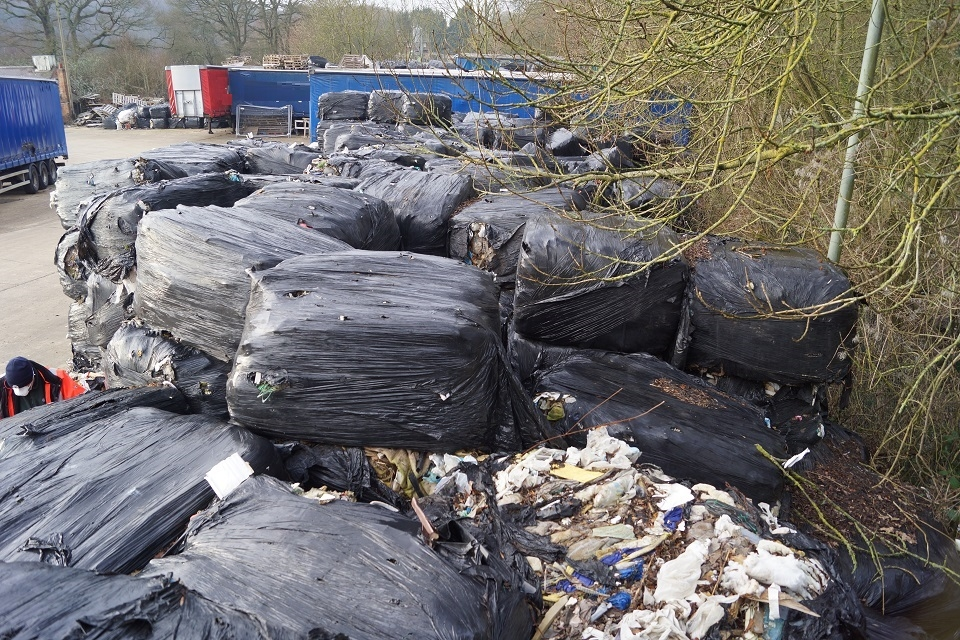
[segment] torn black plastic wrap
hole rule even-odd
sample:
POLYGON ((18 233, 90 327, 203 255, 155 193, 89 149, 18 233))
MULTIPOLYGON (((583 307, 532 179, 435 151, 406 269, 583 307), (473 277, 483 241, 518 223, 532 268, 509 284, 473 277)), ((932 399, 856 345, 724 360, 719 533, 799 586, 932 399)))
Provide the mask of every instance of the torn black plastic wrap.
POLYGON ((382 501, 399 509, 409 509, 409 501, 379 480, 363 449, 355 447, 348 448, 330 445, 308 445, 301 443, 290 443, 277 447, 283 457, 284 465, 290 480, 297 483, 305 490, 324 487, 337 491, 351 492, 358 502, 382 501))
POLYGON ((231 361, 239 341, 250 290, 249 270, 256 271, 271 267, 293 255, 347 249, 348 245, 325 235, 293 225, 278 224, 276 220, 242 208, 202 207, 179 207, 178 209, 153 212, 142 220, 136 244, 138 260, 138 287, 134 302, 135 315, 155 329, 170 331, 174 336, 224 362, 231 361))
POLYGON ((246 168, 246 173, 272 175, 300 174, 312 165, 314 161, 322 157, 319 152, 305 145, 270 142, 261 142, 255 146, 248 146, 244 148, 246 168))
POLYGON ((657 261, 677 243, 676 235, 668 227, 654 221, 629 222, 612 217, 588 223, 559 216, 541 216, 527 223, 517 273, 514 326, 518 333, 530 339, 556 344, 625 352, 643 352, 662 357, 668 356, 675 342, 688 274, 687 263, 678 257, 657 261))
POLYGON ((546 189, 516 194, 492 194, 467 205, 451 219, 448 240, 448 256, 493 273, 501 286, 513 286, 526 223, 533 217, 553 211, 571 209, 568 196, 557 190, 546 189))
POLYGON ((0 620, 0 636, 8 640, 96 638, 100 640, 158 640, 170 638, 185 640, 276 640, 283 637, 263 628, 247 614, 209 602, 167 576, 145 578, 116 575, 99 575, 86 570, 27 563, 0 563, 0 599, 4 604, 4 614, 0 620))
POLYGON ((837 381, 847 374, 851 366, 858 309, 851 283, 841 269, 810 249, 790 248, 723 238, 705 239, 687 251, 693 265, 688 297, 689 329, 680 332, 676 365, 700 371, 733 375, 752 380, 790 384, 837 381))
MULTIPOLYGON (((783 479, 780 470, 756 451, 758 443, 773 456, 785 459, 787 450, 784 438, 765 426, 762 413, 747 403, 721 393, 701 381, 647 354, 619 354, 594 351, 574 353, 540 374, 534 389, 542 409, 551 414, 562 433, 606 426, 610 435, 630 443, 642 450, 641 462, 655 464, 674 477, 708 483, 723 489, 728 482, 755 501, 776 502, 782 493, 783 479), (560 395, 555 399, 538 397, 543 393, 560 395)), ((586 441, 581 432, 577 438, 586 441)))
POLYGON ((101 348, 106 347, 113 335, 124 320, 128 319, 133 296, 125 283, 117 284, 96 273, 91 273, 87 281, 87 294, 81 305, 87 333, 86 343, 101 348))
POLYGON ((311 229, 342 241, 356 249, 375 250, 398 250, 400 246, 400 233, 392 208, 382 200, 370 195, 329 186, 291 182, 267 185, 235 204, 236 208, 245 208, 307 229, 311 229))
POLYGON ((244 157, 241 150, 230 146, 185 142, 178 144, 146 151, 137 158, 132 173, 133 179, 137 184, 173 179, 205 173, 219 173, 231 171, 242 172, 244 165, 244 157))
POLYGON ((192 521, 181 553, 151 562, 146 574, 153 576, 171 575, 194 592, 222 606, 248 613, 265 626, 299 638, 347 637, 354 640, 415 637, 424 639, 471 640, 476 638, 529 639, 533 621, 526 604, 514 595, 489 583, 469 578, 423 543, 420 523, 414 518, 391 512, 379 506, 338 501, 324 504, 291 493, 287 487, 270 478, 253 477, 192 521), (522 626, 514 624, 518 619, 528 623, 522 626))
POLYGON ((448 259, 407 253, 353 251, 289 259, 272 269, 255 274, 243 336, 228 385, 228 404, 234 421, 271 436, 347 446, 384 446, 436 451, 483 449, 515 450, 543 439, 542 426, 507 365, 500 338, 497 288, 488 274, 448 259))
POLYGON ((402 170, 364 179, 357 190, 382 199, 392 206, 399 226, 403 250, 432 255, 446 255, 448 222, 461 205, 475 195, 472 179, 467 175, 448 175, 410 170, 402 170))
MULTIPOLYGON (((149 560, 175 540, 191 516, 211 502, 216 494, 204 478, 213 466, 237 452, 258 472, 283 473, 273 444, 247 431, 205 416, 183 416, 149 408, 119 409, 113 415, 92 420, 71 430, 56 430, 38 439, 36 435, 16 436, 7 432, 7 420, 0 421, 2 438, 19 437, 38 440, 10 451, 0 451, 0 484, 11 489, 0 498, 4 519, 0 544, 0 561, 38 561, 94 570, 100 573, 128 573, 143 568, 149 560)), ((70 410, 70 401, 50 405, 70 410)))
POLYGON ((107 388, 138 387, 170 383, 182 392, 187 399, 191 412, 223 417, 227 417, 226 392, 226 383, 231 364, 219 361, 198 350, 178 343, 159 332, 134 321, 124 324, 116 331, 103 353, 103 371, 107 388))
POLYGON ((80 216, 78 226, 80 231, 79 257, 91 265, 126 254, 132 255, 139 223, 143 216, 151 211, 174 208, 180 205, 202 206, 211 205, 229 206, 250 193, 252 188, 221 173, 192 176, 122 189, 96 197, 80 216))
POLYGON ((89 275, 89 268, 79 257, 78 245, 80 234, 78 229, 74 228, 67 231, 61 238, 57 246, 54 259, 57 268, 61 286, 66 296, 74 300, 81 300, 86 296, 87 288, 86 280, 89 275))
POLYGON ((338 92, 327 92, 320 95, 318 99, 318 116, 320 120, 354 120, 361 121, 367 119, 367 109, 370 93, 366 92, 349 90, 338 92))

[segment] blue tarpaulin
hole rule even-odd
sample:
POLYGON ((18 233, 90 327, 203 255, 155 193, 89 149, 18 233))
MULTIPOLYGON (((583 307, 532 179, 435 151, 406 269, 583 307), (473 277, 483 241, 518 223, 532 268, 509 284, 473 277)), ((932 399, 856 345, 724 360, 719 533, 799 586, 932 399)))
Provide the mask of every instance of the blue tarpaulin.
POLYGON ((311 114, 315 117, 316 101, 311 99, 310 81, 307 70, 282 70, 241 67, 230 67, 228 77, 229 92, 232 96, 231 110, 235 115, 237 106, 247 105, 276 108, 292 105, 293 118, 304 118, 311 114))

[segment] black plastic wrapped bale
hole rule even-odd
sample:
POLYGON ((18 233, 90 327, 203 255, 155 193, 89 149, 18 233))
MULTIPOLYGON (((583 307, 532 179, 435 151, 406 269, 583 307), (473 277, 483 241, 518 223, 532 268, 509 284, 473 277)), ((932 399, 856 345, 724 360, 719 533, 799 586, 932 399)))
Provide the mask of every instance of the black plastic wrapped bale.
POLYGON ((549 396, 538 401, 549 404, 561 432, 582 431, 605 425, 610 435, 628 442, 642 450, 641 462, 655 464, 674 477, 712 484, 721 488, 730 483, 756 502, 763 501, 773 504, 780 498, 784 482, 780 470, 756 450, 758 444, 774 457, 785 458, 787 450, 784 438, 765 425, 762 413, 747 403, 718 392, 701 381, 647 354, 619 354, 595 351, 583 351, 571 355, 540 374, 535 386, 535 394, 561 394, 556 403, 549 396), (567 404, 565 397, 574 399, 567 404))
POLYGON ((322 156, 319 152, 304 145, 293 145, 278 143, 264 143, 259 146, 249 147, 245 149, 246 168, 248 173, 273 175, 296 174, 303 173, 313 162, 322 156))
POLYGON ((169 118, 164 117, 162 118, 150 118, 149 123, 149 129, 169 129, 169 118))
POLYGON ((123 389, 100 391, 89 391, 68 400, 42 405, 4 419, 0 424, 0 434, 5 438, 0 457, 10 456, 24 450, 33 450, 68 434, 85 428, 88 424, 133 408, 152 408, 175 414, 186 414, 190 412, 186 398, 175 388, 167 386, 133 389, 123 389))
POLYGON ((235 204, 235 208, 244 208, 307 229, 311 229, 344 242, 354 248, 377 251, 400 249, 400 231, 392 209, 388 204, 378 198, 362 193, 325 185, 293 182, 266 185, 255 193, 235 204))
POLYGON ((400 91, 394 90, 375 90, 371 92, 367 109, 367 117, 374 122, 387 123, 397 123, 403 120, 404 93, 400 91))
POLYGON ((87 288, 86 281, 89 274, 89 266, 82 261, 79 257, 78 245, 80 234, 79 230, 75 228, 66 232, 59 241, 55 254, 55 261, 62 289, 66 296, 76 301, 81 300, 86 296, 87 288))
POLYGON ((519 149, 532 142, 541 147, 545 145, 547 129, 531 118, 511 118, 500 116, 490 124, 495 132, 494 148, 503 149, 519 149))
POLYGON ((177 209, 153 212, 142 220, 136 244, 138 263, 137 292, 134 299, 135 315, 155 329, 170 331, 174 336, 224 362, 231 361, 240 338, 250 290, 250 280, 247 270, 256 271, 269 268, 294 255, 335 251, 350 248, 346 243, 298 226, 277 224, 275 220, 244 208, 181 207, 177 209))
POLYGON ((168 576, 145 578, 117 575, 101 575, 82 569, 19 562, 0 564, 0 599, 4 604, 4 615, 0 622, 0 636, 8 640, 71 640, 83 637, 101 640, 160 640, 174 638, 181 640, 274 640, 280 637, 264 629, 247 614, 212 603, 192 592, 168 576))
POLYGON ((244 165, 244 156, 241 150, 225 145, 203 144, 186 142, 175 145, 144 151, 137 159, 132 173, 134 181, 139 184, 206 173, 222 173, 231 170, 241 172, 244 165))
POLYGON ((92 273, 89 277, 87 283, 87 294, 82 304, 87 334, 87 342, 99 348, 105 348, 113 335, 124 320, 128 319, 129 315, 128 311, 132 302, 133 294, 124 283, 117 284, 97 273, 92 273))
POLYGON ((369 147, 354 151, 351 155, 363 160, 381 160, 398 165, 402 167, 415 168, 421 170, 426 170, 426 158, 423 150, 409 144, 386 147, 369 147))
POLYGON ((324 155, 328 157, 336 153, 336 141, 339 136, 353 132, 355 123, 349 122, 331 121, 326 123, 321 133, 318 126, 318 142, 322 142, 322 147, 324 155))
POLYGON ((402 108, 403 119, 411 123, 424 125, 435 124, 449 124, 452 119, 452 98, 447 95, 432 93, 412 93, 403 95, 402 108))
POLYGON ((322 120, 356 120, 361 121, 367 119, 367 109, 370 93, 359 91, 342 91, 338 92, 329 92, 321 94, 318 100, 318 117, 322 120))
POLYGON ((680 212, 690 206, 690 199, 683 191, 678 183, 660 178, 629 178, 612 182, 605 191, 604 198, 607 204, 619 209, 629 209, 640 212, 654 214, 658 217, 663 217, 680 212))
POLYGON ((361 183, 365 180, 404 169, 403 165, 381 159, 364 159, 353 153, 348 154, 335 154, 328 159, 325 171, 338 177, 357 180, 361 183))
POLYGON ((275 479, 254 476, 192 521, 181 553, 152 561, 147 572, 152 576, 172 575, 190 590, 231 610, 243 611, 261 621, 264 628, 277 629, 277 637, 370 640, 409 638, 453 640, 483 638, 530 639, 535 621, 524 596, 466 576, 422 542, 420 521, 373 505, 336 501, 324 504, 296 495, 275 479))
POLYGON ((405 253, 351 251, 334 254, 302 256, 285 261, 273 269, 255 275, 245 328, 228 384, 228 403, 233 421, 272 436, 347 446, 382 446, 434 451, 452 451, 464 449, 511 450, 543 440, 543 427, 506 364, 500 337, 497 288, 488 274, 449 259, 405 253))
MULTIPOLYGON (((88 569, 103 573, 128 573, 143 568, 150 559, 175 541, 192 515, 210 503, 216 495, 204 476, 219 463, 237 452, 257 472, 282 473, 282 466, 272 443, 247 431, 205 416, 179 415, 151 408, 118 409, 113 415, 86 422, 77 428, 59 434, 57 425, 39 440, 10 451, 0 451, 0 482, 10 489, 0 499, 4 517, 0 537, 0 561, 36 561, 88 569)), ((0 422, 0 439, 15 437, 6 420, 0 422)), ((38 435, 30 432, 21 438, 36 439, 38 435)), ((51 406, 64 405, 69 411, 70 400, 51 406)))
POLYGON ((168 104, 162 104, 160 105, 156 105, 149 107, 149 118, 169 118, 171 114, 170 108, 168 104))
POLYGON ((475 195, 472 178, 467 175, 449 175, 411 170, 403 170, 364 179, 357 190, 383 199, 392 207, 400 229, 402 245, 405 250, 432 255, 446 255, 448 221, 461 206, 475 195))
POLYGON ((538 374, 555 366, 564 359, 577 351, 577 347, 558 346, 526 339, 519 335, 509 327, 507 335, 507 341, 508 355, 511 367, 525 389, 532 397, 538 374))
POLYGON ((102 366, 107 388, 138 387, 170 383, 180 390, 188 400, 191 412, 223 417, 227 417, 226 384, 231 364, 217 360, 198 350, 178 343, 161 333, 134 321, 125 323, 116 331, 103 353, 102 366))
POLYGON ((557 189, 545 189, 517 194, 491 194, 464 207, 450 220, 448 242, 448 256, 491 272, 501 286, 512 286, 515 281, 516 270, 526 223, 532 218, 553 211, 570 209, 569 195, 557 189))
POLYGON ((254 191, 273 184, 291 184, 300 183, 317 184, 344 189, 351 190, 358 186, 360 181, 355 179, 316 173, 308 174, 284 175, 257 175, 247 174, 243 176, 244 182, 254 191))
POLYGON ((851 283, 841 269, 810 249, 782 247, 730 239, 712 238, 704 240, 687 251, 693 267, 688 296, 690 331, 681 330, 676 364, 698 371, 722 373, 763 382, 770 381, 786 384, 838 381, 850 371, 858 309, 851 283))
POLYGON ((527 338, 557 344, 624 352, 645 352, 661 357, 668 356, 675 342, 688 274, 687 263, 679 257, 657 261, 678 242, 675 233, 660 222, 639 220, 632 221, 611 217, 593 223, 556 216, 543 215, 527 223, 518 265, 514 316, 515 330, 527 338))
POLYGON ((139 222, 143 216, 150 211, 174 208, 179 205, 202 206, 211 205, 228 206, 252 192, 251 187, 222 173, 208 173, 126 188, 96 197, 84 210, 78 220, 80 235, 79 247, 81 259, 92 264, 127 254, 132 256, 139 222))
POLYGON ((64 229, 68 230, 77 226, 77 221, 82 209, 95 195, 108 193, 136 184, 132 176, 134 160, 108 160, 99 161, 59 167, 55 195, 57 213, 64 229))

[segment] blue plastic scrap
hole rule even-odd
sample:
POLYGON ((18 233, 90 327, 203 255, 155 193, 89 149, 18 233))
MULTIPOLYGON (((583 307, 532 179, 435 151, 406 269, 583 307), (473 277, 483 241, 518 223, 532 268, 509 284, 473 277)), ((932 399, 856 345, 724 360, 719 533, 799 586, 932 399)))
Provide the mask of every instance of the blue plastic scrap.
POLYGON ((664 515, 663 522, 664 529, 671 532, 675 531, 677 527, 683 518, 683 512, 681 507, 676 507, 664 515))
POLYGON ((610 596, 607 601, 611 606, 621 611, 625 611, 629 609, 632 599, 630 594, 626 592, 619 592, 610 596))

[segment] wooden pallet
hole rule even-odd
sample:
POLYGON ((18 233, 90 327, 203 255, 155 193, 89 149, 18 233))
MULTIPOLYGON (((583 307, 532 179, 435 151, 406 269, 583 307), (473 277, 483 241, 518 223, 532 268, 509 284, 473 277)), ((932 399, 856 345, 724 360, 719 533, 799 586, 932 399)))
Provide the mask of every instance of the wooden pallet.
POLYGON ((298 70, 304 70, 308 68, 309 56, 305 55, 291 55, 269 54, 263 57, 262 65, 264 68, 275 69, 298 70))

